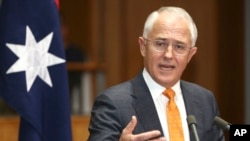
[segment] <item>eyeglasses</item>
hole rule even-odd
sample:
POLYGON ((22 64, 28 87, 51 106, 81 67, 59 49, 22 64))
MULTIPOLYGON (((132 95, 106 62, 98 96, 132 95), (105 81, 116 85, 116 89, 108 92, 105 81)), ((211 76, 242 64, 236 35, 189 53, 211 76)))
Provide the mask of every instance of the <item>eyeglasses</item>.
MULTIPOLYGON (((169 43, 165 40, 152 40, 144 38, 144 40, 149 42, 152 43, 152 46, 155 51, 163 53, 161 52, 165 52, 169 45, 169 43)), ((186 54, 192 47, 188 47, 188 46, 182 43, 177 43, 173 44, 172 48, 174 53, 180 55, 186 54)))

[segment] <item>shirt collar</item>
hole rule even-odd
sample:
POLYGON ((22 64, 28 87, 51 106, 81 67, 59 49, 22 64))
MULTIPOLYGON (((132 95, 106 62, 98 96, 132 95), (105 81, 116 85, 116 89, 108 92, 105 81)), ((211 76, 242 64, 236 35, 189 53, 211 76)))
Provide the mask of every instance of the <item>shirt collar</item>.
MULTIPOLYGON (((144 67, 143 73, 143 77, 150 91, 152 97, 155 98, 156 98, 162 94, 162 93, 166 88, 160 85, 155 81, 154 81, 145 68, 144 67)), ((176 97, 181 96, 180 81, 180 80, 172 87, 171 87, 175 92, 176 93, 176 97)))

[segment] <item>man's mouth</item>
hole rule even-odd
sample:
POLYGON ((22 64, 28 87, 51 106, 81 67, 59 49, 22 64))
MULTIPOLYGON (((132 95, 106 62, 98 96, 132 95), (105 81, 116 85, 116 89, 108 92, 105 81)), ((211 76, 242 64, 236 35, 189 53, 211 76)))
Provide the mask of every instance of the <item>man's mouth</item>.
POLYGON ((163 70, 169 71, 174 69, 175 67, 172 65, 160 64, 159 67, 163 70))

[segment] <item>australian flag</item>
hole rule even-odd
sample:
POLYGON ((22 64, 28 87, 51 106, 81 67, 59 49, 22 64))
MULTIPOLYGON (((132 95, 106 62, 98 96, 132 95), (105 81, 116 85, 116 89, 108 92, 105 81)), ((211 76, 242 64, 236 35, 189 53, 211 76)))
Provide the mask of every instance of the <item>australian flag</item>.
POLYGON ((0 0, 0 97, 16 111, 20 116, 19 141, 71 141, 72 139, 68 85, 67 74, 63 44, 61 35, 58 11, 56 4, 54 0, 0 0))

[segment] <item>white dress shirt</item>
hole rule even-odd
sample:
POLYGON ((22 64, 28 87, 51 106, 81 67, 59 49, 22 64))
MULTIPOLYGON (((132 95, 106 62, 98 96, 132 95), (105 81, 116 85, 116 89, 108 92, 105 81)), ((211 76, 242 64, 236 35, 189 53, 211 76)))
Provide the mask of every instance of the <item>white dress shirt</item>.
MULTIPOLYGON (((158 116, 159 117, 163 132, 165 138, 169 141, 168 122, 167 124, 166 110, 167 104, 169 99, 165 96, 164 95, 163 93, 166 88, 162 86, 155 82, 149 74, 145 68, 143 71, 143 76, 146 83, 149 89, 154 102, 154 104, 156 108, 158 116)), ((185 141, 190 141, 189 131, 188 124, 186 120, 187 116, 184 102, 182 92, 180 86, 180 81, 178 81, 172 88, 175 92, 175 101, 179 110, 181 117, 185 141)))

